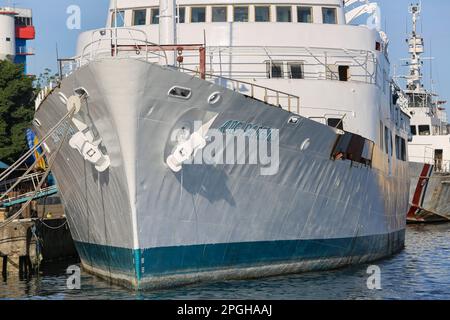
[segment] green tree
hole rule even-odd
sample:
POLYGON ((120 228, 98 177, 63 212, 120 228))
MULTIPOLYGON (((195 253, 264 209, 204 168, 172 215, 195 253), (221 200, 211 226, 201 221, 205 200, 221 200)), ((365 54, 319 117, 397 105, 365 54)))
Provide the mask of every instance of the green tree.
POLYGON ((34 112, 34 106, 35 90, 33 86, 33 78, 23 74, 23 66, 14 64, 6 60, 0 62, 0 160, 11 164, 23 154, 27 148, 27 145, 25 133, 27 128, 30 127, 34 112))
POLYGON ((59 76, 57 73, 53 74, 51 69, 47 68, 45 68, 43 72, 38 76, 35 82, 35 87, 38 92, 43 88, 51 83, 55 83, 57 80, 59 76))

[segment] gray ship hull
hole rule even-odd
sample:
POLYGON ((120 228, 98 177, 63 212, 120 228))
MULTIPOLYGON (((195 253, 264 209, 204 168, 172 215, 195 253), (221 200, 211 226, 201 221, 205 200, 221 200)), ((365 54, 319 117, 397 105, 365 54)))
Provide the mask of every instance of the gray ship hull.
MULTIPOLYGON (((295 125, 287 123, 292 114, 212 83, 171 69, 133 59, 103 59, 84 66, 62 81, 61 85, 45 100, 35 114, 41 126, 35 128, 41 137, 68 111, 61 101, 60 92, 68 97, 81 87, 88 92, 87 102, 82 109, 82 115, 102 140, 101 148, 111 159, 110 168, 101 174, 66 143, 62 148, 53 169, 65 205, 71 232, 85 269, 100 276, 134 288, 165 287, 204 280, 250 278, 303 271, 328 269, 383 258, 401 250, 404 244, 409 178, 407 163, 393 160, 391 176, 387 172, 387 156, 375 145, 373 167, 356 165, 350 161, 334 161, 329 158, 337 137, 335 129, 301 117, 295 125), (172 147, 169 138, 175 127, 190 126, 193 120, 211 121, 211 129, 218 128, 229 120, 238 120, 280 130, 280 162, 278 174, 262 177, 259 165, 186 165, 176 174, 166 166, 165 160, 172 147), (173 85, 192 89, 192 95, 188 101, 171 97, 166 94, 173 85), (213 106, 207 103, 209 96, 215 92, 222 94, 221 102, 213 106), (308 138, 310 142, 308 149, 303 151, 302 144, 308 138)), ((62 136, 60 131, 47 145, 53 151, 62 136)))

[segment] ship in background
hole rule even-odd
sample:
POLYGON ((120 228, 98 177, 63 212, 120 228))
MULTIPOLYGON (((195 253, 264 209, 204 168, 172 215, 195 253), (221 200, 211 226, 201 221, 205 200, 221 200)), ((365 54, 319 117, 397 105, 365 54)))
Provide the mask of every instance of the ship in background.
POLYGON ((411 115, 411 137, 409 144, 409 158, 411 178, 410 207, 407 217, 409 222, 435 222, 450 221, 450 125, 447 121, 447 114, 444 106, 447 101, 442 101, 432 88, 427 90, 423 83, 423 75, 422 71, 425 48, 424 39, 418 32, 417 25, 421 15, 421 5, 417 4, 409 6, 412 17, 412 33, 407 41, 409 48, 410 57, 407 62, 409 69, 409 74, 405 76, 406 82, 405 96, 403 100, 406 112, 411 115))
MULTIPOLYGON (((44 89, 36 102, 34 126, 41 140, 57 122, 75 112, 63 130, 54 132, 43 148, 48 155, 57 155, 52 171, 57 179, 73 238, 85 270, 110 280, 135 288, 157 288, 208 280, 241 279, 334 268, 371 261, 392 255, 404 247, 409 178, 407 156, 409 118, 395 102, 388 56, 388 37, 381 31, 365 25, 352 25, 361 14, 377 12, 377 5, 366 1, 317 0, 237 1, 191 0, 117 0, 110 3, 106 28, 81 33, 76 56, 61 61, 62 80, 54 86, 44 89), (213 131, 245 130, 266 128, 279 134, 279 169, 272 175, 261 175, 263 164, 190 164, 194 154, 210 146, 209 134, 213 131), (204 123, 200 130, 195 130, 195 120, 204 123), (69 142, 64 143, 64 135, 69 134, 69 142)), ((238 157, 249 158, 249 150, 244 150, 238 157)))

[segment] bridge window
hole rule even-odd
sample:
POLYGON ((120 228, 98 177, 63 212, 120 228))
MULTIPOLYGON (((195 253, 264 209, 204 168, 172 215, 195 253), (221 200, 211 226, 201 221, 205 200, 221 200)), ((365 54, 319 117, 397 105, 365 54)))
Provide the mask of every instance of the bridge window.
POLYGON ((292 20, 291 7, 289 6, 277 6, 276 9, 277 18, 277 22, 291 22, 292 20))
POLYGON ((396 136, 396 153, 397 159, 401 160, 402 161, 406 161, 406 140, 398 136, 396 136))
POLYGON ((313 22, 312 11, 312 7, 299 7, 301 6, 297 7, 297 21, 301 23, 311 23, 313 22))
POLYGON ((146 23, 146 16, 147 10, 145 9, 140 9, 138 10, 133 10, 133 24, 134 26, 145 25, 146 23))
POLYGON ((221 7, 212 7, 212 22, 226 22, 227 20, 227 7, 225 6, 221 7))
POLYGON ((186 7, 178 7, 178 23, 185 23, 186 11, 186 7))
POLYGON ((289 78, 294 79, 304 79, 304 74, 303 69, 304 67, 303 62, 288 62, 288 66, 289 78))
POLYGON ((270 20, 270 7, 268 6, 255 6, 255 21, 258 22, 269 22, 270 20))
POLYGON ((411 134, 414 136, 417 135, 417 127, 415 125, 413 125, 411 126, 410 127, 411 134))
POLYGON ((323 23, 326 24, 337 24, 337 13, 335 8, 327 8, 326 7, 322 8, 323 23))
POLYGON ((113 12, 112 17, 112 21, 111 26, 114 27, 124 27, 124 17, 125 13, 122 9, 122 11, 117 11, 117 20, 116 17, 116 12, 113 12))
POLYGON ((206 20, 206 7, 192 7, 191 10, 191 22, 194 23, 198 23, 205 22, 206 20))
POLYGON ((418 127, 419 135, 424 136, 429 136, 431 132, 430 131, 430 126, 428 125, 419 125, 418 127))
POLYGON ((267 63, 266 61, 267 77, 270 78, 283 78, 283 64, 282 62, 272 61, 268 61, 267 63))
POLYGON ((20 26, 31 26, 32 24, 32 19, 29 17, 15 17, 15 25, 20 26))
POLYGON ((152 9, 151 10, 151 24, 159 24, 159 8, 154 8, 152 9))
POLYGON ((234 21, 237 22, 248 22, 249 11, 249 7, 247 6, 235 6, 234 9, 234 21))

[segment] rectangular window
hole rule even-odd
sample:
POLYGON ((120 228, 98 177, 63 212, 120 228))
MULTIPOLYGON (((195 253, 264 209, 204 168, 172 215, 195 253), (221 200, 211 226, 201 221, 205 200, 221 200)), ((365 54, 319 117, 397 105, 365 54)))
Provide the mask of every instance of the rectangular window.
POLYGON ((117 11, 117 23, 116 20, 116 12, 113 12, 112 17, 111 27, 124 27, 124 18, 125 12, 123 11, 117 11))
POLYGON ((192 7, 191 10, 191 22, 194 23, 201 23, 206 21, 206 7, 192 7))
POLYGON ((419 125, 418 127, 419 135, 424 136, 429 136, 431 132, 430 131, 430 126, 428 125, 419 125))
POLYGON ((400 137, 396 135, 395 137, 395 141, 396 155, 397 159, 401 160, 401 139, 400 137))
POLYGON ((313 21, 312 11, 312 7, 299 7, 301 6, 297 7, 297 21, 301 23, 312 23, 313 21))
POLYGON ((302 62, 289 62, 288 65, 289 78, 294 79, 304 79, 304 74, 303 70, 304 66, 302 62))
POLYGON ((415 125, 411 125, 413 126, 410 126, 410 130, 412 135, 414 136, 417 135, 417 129, 415 125))
POLYGON ((255 6, 255 22, 270 22, 270 7, 268 6, 255 6))
POLYGON ((227 7, 212 7, 212 22, 226 22, 227 20, 227 7))
POLYGON ((323 23, 326 24, 337 24, 337 15, 336 8, 322 8, 323 23))
POLYGON ((384 140, 385 144, 385 150, 386 154, 389 154, 389 130, 386 126, 385 128, 384 140))
POLYGON ((10 37, 6 37, 6 41, 9 42, 11 41, 11 38, 10 37))
POLYGON ((282 62, 272 61, 273 62, 270 61, 266 62, 266 64, 267 74, 268 78, 283 78, 283 64, 282 62))
POLYGON ((401 147, 402 161, 407 161, 406 143, 406 140, 402 138, 401 141, 401 147))
POLYGON ((185 23, 186 9, 186 7, 178 7, 178 23, 185 23))
POLYGON ((276 9, 277 18, 277 22, 290 22, 292 21, 291 8, 290 6, 277 6, 276 9))
POLYGON ((159 8, 154 8, 152 9, 151 10, 151 24, 159 24, 159 8))
POLYGON ((384 134, 383 130, 384 126, 382 122, 380 120, 380 145, 382 150, 383 148, 384 139, 384 134))
POLYGON ((328 118, 327 121, 328 126, 342 130, 344 130, 343 123, 343 119, 341 118, 328 118))
POLYGON ((348 81, 350 77, 349 74, 349 66, 338 66, 339 81, 348 81))
POLYGON ((145 25, 146 23, 146 9, 140 9, 138 10, 133 10, 133 24, 134 26, 145 25))
POLYGON ((237 22, 248 22, 249 9, 248 6, 237 6, 235 7, 234 8, 234 21, 237 22))

